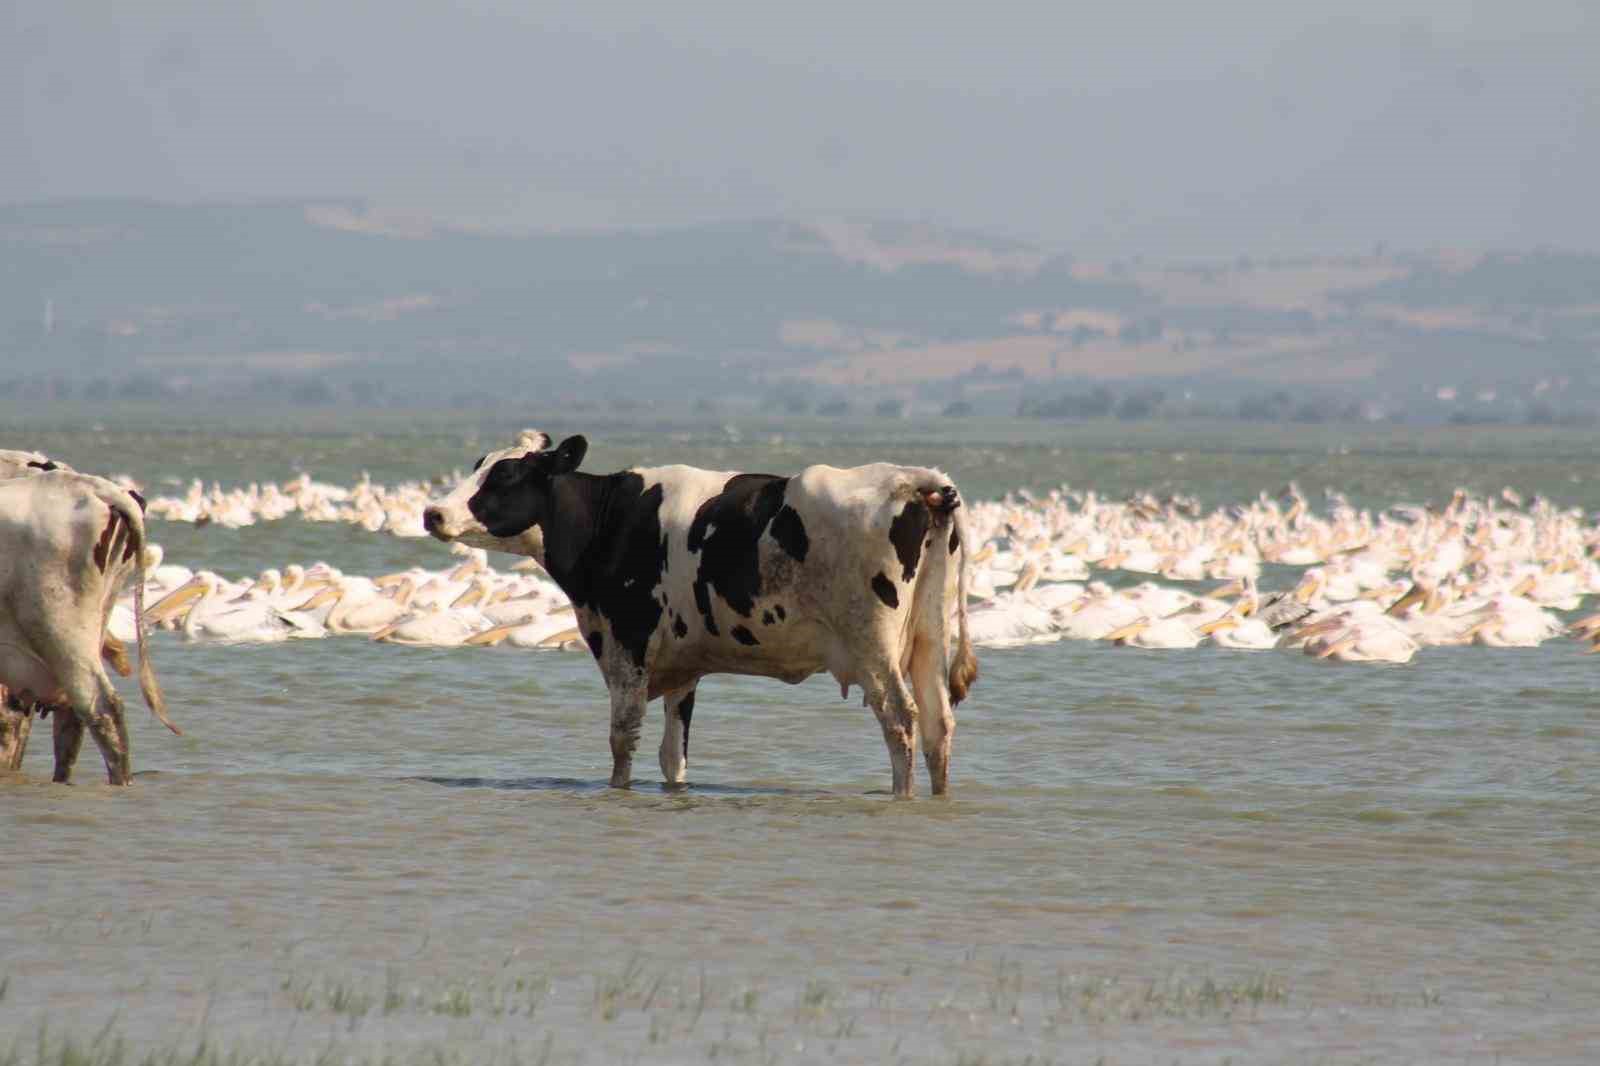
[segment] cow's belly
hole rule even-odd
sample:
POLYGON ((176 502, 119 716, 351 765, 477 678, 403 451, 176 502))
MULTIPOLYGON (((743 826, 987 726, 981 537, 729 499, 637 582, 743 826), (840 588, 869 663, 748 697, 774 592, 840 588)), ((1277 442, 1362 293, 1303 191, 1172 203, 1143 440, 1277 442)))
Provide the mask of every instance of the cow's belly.
POLYGON ((0 684, 16 693, 29 693, 33 699, 46 703, 61 702, 61 686, 50 669, 32 650, 25 637, 13 626, 0 624, 0 684))
POLYGON ((756 638, 761 642, 755 645, 747 645, 725 636, 700 635, 699 639, 675 641, 669 636, 650 667, 650 697, 685 687, 710 674, 731 674, 772 678, 796 685, 817 673, 828 671, 838 658, 831 636, 822 626, 789 625, 783 632, 767 632, 756 638))

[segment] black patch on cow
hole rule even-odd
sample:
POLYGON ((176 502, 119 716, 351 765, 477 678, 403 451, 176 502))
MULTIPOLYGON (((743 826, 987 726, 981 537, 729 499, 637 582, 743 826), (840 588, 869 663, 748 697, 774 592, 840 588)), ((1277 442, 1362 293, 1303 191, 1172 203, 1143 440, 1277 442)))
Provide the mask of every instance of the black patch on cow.
POLYGON ((687 760, 688 754, 690 725, 693 713, 695 701, 695 693, 692 689, 680 702, 677 707, 677 713, 682 726, 683 734, 683 755, 687 760))
POLYGON ((603 634, 597 630, 587 634, 586 641, 594 658, 598 660, 602 655, 604 643, 603 634))
POLYGON ((891 523, 889 538, 893 544, 903 569, 901 581, 908 582, 914 578, 921 554, 924 539, 931 523, 931 517, 926 504, 919 500, 912 500, 905 505, 901 512, 891 523))
MULTIPOLYGON (((726 481, 722 492, 702 502, 688 530, 686 545, 690 552, 699 554, 699 566, 693 588, 695 602, 709 634, 718 635, 711 602, 713 589, 740 617, 750 618, 761 589, 759 545, 762 536, 782 511, 790 510, 782 503, 789 479, 765 474, 738 474, 726 481)), ((785 552, 802 559, 809 546, 796 514, 793 522, 785 525, 785 552)))
POLYGON ((768 626, 774 625, 776 620, 771 610, 763 611, 762 624, 768 626))
POLYGON ((898 607, 898 593, 894 583, 881 571, 871 579, 871 586, 878 597, 887 607, 894 609, 898 607))
POLYGON ((120 517, 119 513, 113 510, 110 514, 108 521, 93 550, 92 555, 95 565, 103 574, 106 570, 109 560, 110 546, 115 534, 120 517))
MULTIPOLYGON (((489 466, 481 478, 478 489, 468 501, 468 510, 492 536, 502 538, 514 537, 539 524, 546 514, 559 514, 563 501, 555 498, 554 483, 556 479, 575 472, 587 449, 587 441, 579 434, 569 438, 555 449, 501 459, 489 466)), ((604 495, 604 489, 578 489, 578 495, 604 495)), ((608 479, 582 475, 586 480, 604 483, 608 479)))
POLYGON ((740 643, 749 646, 756 646, 760 643, 751 630, 742 625, 736 625, 730 629, 730 635, 740 643))
POLYGON ((779 621, 782 621, 786 619, 786 612, 784 607, 780 604, 773 607, 779 621))
POLYGON ((949 539, 949 553, 953 555, 959 549, 961 542, 959 532, 953 527, 949 539))
POLYGON ((31 468, 36 468, 43 472, 49 472, 59 469, 58 464, 48 460, 42 462, 38 461, 29 461, 26 465, 31 468))
POLYGON ((681 639, 687 636, 688 628, 682 616, 677 616, 673 622, 672 631, 677 638, 681 639))
POLYGON ((784 504, 773 519, 770 532, 774 539, 785 552, 798 562, 804 562, 809 550, 809 538, 798 513, 790 506, 784 504))
POLYGON ((577 608, 594 610, 609 623, 610 637, 643 670, 648 647, 665 611, 655 595, 665 564, 665 542, 659 521, 663 489, 659 483, 646 489, 642 475, 628 470, 603 477, 568 471, 577 460, 562 455, 569 442, 556 449, 495 463, 468 507, 493 536, 510 536, 538 524, 545 535, 545 568, 577 608))

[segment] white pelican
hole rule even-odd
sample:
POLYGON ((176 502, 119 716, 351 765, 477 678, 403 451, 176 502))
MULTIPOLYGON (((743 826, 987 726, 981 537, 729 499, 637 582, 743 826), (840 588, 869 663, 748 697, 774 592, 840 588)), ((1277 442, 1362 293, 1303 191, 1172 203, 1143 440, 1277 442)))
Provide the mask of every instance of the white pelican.
POLYGON ((341 576, 330 586, 300 605, 299 610, 314 617, 320 616, 327 630, 336 634, 374 634, 412 614, 411 599, 415 587, 409 576, 385 588, 366 578, 341 576))
POLYGON ((265 599, 230 598, 216 574, 202 569, 192 581, 170 594, 146 612, 156 623, 183 618, 181 627, 186 637, 234 643, 272 642, 294 638, 314 638, 326 635, 326 630, 310 616, 279 609, 265 599))
POLYGON ((524 623, 500 625, 469 636, 463 643, 476 646, 496 646, 503 642, 522 648, 544 648, 563 647, 572 642, 583 640, 574 623, 570 606, 565 611, 546 615, 524 623))
POLYGON ((462 645, 471 637, 489 628, 481 615, 469 609, 454 611, 446 608, 415 612, 377 631, 371 638, 375 641, 415 646, 452 647, 462 645))
POLYGON ((1249 650, 1269 650, 1277 647, 1278 635, 1271 630, 1265 621, 1257 617, 1230 613, 1222 618, 1204 624, 1196 628, 1213 644, 1222 648, 1249 650))
POLYGON ((1119 646, 1156 650, 1183 649, 1197 647, 1203 636, 1184 618, 1171 616, 1157 619, 1141 616, 1133 621, 1110 632, 1103 638, 1119 646))
MULTIPOLYGON (((1306 655, 1343 662, 1386 662, 1400 664, 1410 662, 1420 645, 1391 618, 1380 614, 1343 612, 1301 627, 1295 634, 1306 655)), ((1283 640, 1279 646, 1287 646, 1283 640)))

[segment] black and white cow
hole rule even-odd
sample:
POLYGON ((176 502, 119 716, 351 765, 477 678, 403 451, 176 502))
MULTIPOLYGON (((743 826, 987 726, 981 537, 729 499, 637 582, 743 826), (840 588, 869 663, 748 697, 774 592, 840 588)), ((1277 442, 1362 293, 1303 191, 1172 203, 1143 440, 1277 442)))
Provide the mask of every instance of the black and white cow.
POLYGON ((425 508, 424 527, 439 540, 532 556, 565 591, 610 692, 613 787, 627 787, 646 703, 661 695, 666 713, 659 765, 668 784, 685 781, 689 728, 698 680, 713 672, 765 676, 795 683, 827 670, 846 693, 857 684, 879 720, 890 754, 895 796, 912 794, 913 745, 919 732, 934 794, 946 792, 954 711, 978 673, 967 630, 965 596, 968 567, 958 493, 948 477, 936 470, 880 464, 844 469, 812 465, 792 477, 708 471, 686 466, 630 469, 603 476, 577 472, 588 443, 577 435, 554 447, 544 433, 525 431, 514 446, 484 456, 463 483, 425 508), (950 619, 959 620, 953 657, 950 619))

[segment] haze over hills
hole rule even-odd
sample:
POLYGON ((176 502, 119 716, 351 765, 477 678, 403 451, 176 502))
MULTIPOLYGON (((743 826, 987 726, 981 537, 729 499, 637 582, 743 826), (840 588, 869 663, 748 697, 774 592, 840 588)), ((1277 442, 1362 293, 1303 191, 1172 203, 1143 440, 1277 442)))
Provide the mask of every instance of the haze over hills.
POLYGON ((1489 254, 1405 253, 1263 261, 1232 257, 1197 263, 1080 260, 1023 242, 887 220, 748 221, 672 229, 516 234, 477 232, 371 213, 359 201, 180 206, 139 201, 96 200, 0 207, 0 389, 11 396, 104 399, 181 395, 309 404, 513 406, 532 397, 581 404, 687 408, 706 401, 828 413, 905 405, 1058 417, 1212 415, 1311 421, 1332 418, 1516 421, 1587 420, 1600 405, 1600 256, 1546 250, 1489 254))

